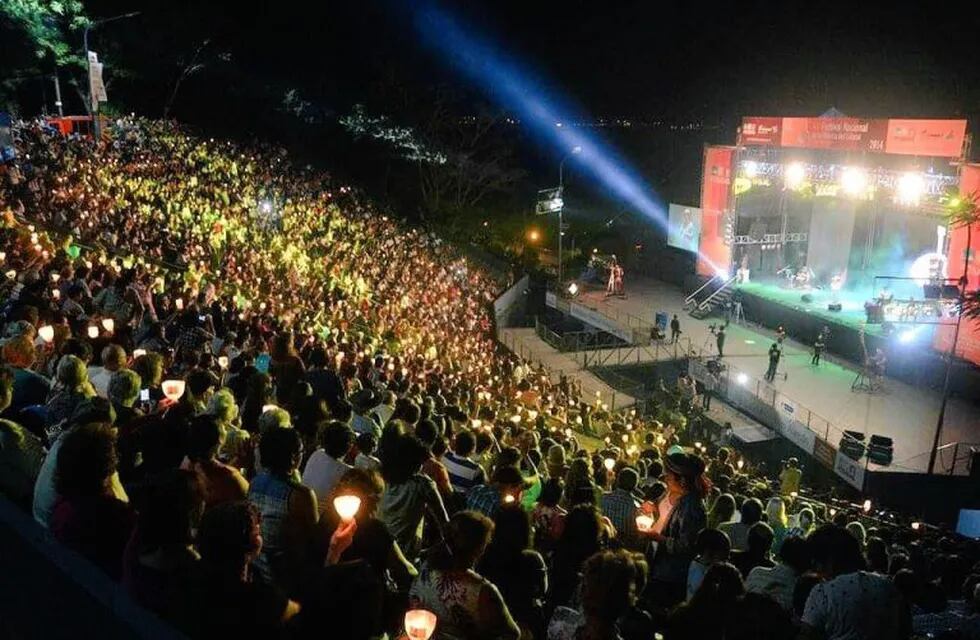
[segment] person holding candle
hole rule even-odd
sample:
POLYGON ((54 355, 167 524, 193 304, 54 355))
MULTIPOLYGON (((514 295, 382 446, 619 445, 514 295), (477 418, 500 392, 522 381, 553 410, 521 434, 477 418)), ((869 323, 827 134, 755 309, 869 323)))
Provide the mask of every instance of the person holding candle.
POLYGON ((648 535, 656 544, 651 565, 651 580, 645 596, 652 606, 669 607, 684 600, 689 566, 694 557, 696 537, 708 522, 703 499, 711 486, 704 474, 706 465, 699 456, 683 452, 674 452, 664 458, 665 476, 667 491, 657 505, 657 520, 648 535))
POLYGON ((411 607, 425 609, 435 614, 438 621, 432 640, 517 640, 521 633, 497 587, 474 570, 489 544, 494 527, 492 521, 480 514, 470 511, 455 514, 446 526, 443 543, 434 549, 422 567, 412 586, 409 596, 411 607))

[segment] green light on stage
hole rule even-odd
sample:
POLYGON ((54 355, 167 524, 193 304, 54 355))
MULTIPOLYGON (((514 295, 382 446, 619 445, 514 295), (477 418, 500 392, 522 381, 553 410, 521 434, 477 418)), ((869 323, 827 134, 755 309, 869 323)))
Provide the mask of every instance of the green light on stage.
POLYGON ((747 339, 745 339, 744 342, 746 344, 755 344, 756 342, 755 340, 747 339))

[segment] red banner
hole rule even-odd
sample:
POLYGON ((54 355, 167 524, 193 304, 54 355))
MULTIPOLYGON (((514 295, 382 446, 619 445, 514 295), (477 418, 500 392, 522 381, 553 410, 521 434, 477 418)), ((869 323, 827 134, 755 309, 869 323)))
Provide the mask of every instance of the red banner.
POLYGON ((730 212, 730 188, 734 151, 733 147, 707 146, 705 150, 701 194, 702 224, 697 270, 700 275, 713 276, 720 270, 728 270, 730 266, 731 248, 726 240, 725 225, 730 212))
POLYGON ((961 156, 966 134, 966 120, 891 119, 875 119, 844 117, 785 117, 744 117, 737 144, 744 145, 771 145, 792 148, 825 149, 956 158, 961 156))
MULTIPOLYGON (((963 274, 965 262, 967 264, 968 292, 980 289, 980 260, 977 256, 980 245, 980 224, 974 224, 972 230, 972 248, 967 245, 967 227, 957 227, 950 230, 948 261, 948 278, 959 279, 963 274)), ((956 354, 964 359, 980 365, 980 321, 963 318, 957 342, 956 354)), ((960 194, 980 194, 980 165, 972 164, 962 166, 960 181, 960 194)), ((935 349, 947 354, 952 347, 955 327, 951 325, 937 326, 933 343, 935 349)))
POLYGON ((819 149, 829 149, 855 151, 883 151, 887 128, 887 121, 856 118, 821 118, 782 118, 781 146, 785 147, 819 149))
POLYGON ((927 120, 889 119, 888 124, 885 152, 891 154, 916 155, 957 158, 961 156, 966 133, 966 120, 927 120))
POLYGON ((775 145, 779 147, 782 128, 782 118, 774 117, 748 117, 743 118, 739 141, 739 145, 775 145))

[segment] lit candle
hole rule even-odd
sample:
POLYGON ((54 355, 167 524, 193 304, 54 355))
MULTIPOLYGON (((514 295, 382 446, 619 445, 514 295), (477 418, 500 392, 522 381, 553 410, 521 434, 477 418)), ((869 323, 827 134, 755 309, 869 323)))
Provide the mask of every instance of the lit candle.
POLYGON ((103 318, 101 323, 106 332, 111 334, 114 329, 114 320, 111 318, 103 318))
POLYGON ((220 368, 223 369, 227 369, 229 362, 229 360, 227 356, 219 356, 218 359, 218 363, 220 368))
POLYGON ((181 398, 185 390, 185 382, 182 380, 167 380, 162 383, 161 387, 164 394, 170 400, 175 402, 181 398))
POLYGON ((506 494, 503 499, 504 503, 513 503, 515 502, 515 498, 514 496, 510 494, 506 494))
POLYGON ((54 328, 50 325, 44 325, 38 329, 38 334, 45 343, 51 343, 53 339, 54 335, 54 328))
POLYGON ((135 349, 133 353, 133 358, 135 359, 147 354, 146 350, 142 349, 135 349))
POLYGON ((348 522, 353 519, 360 507, 361 501, 359 497, 351 495, 343 495, 335 498, 333 502, 335 509, 343 522, 348 522))
POLYGON ((636 516, 635 520, 637 528, 640 532, 649 532, 652 528, 655 521, 653 517, 645 514, 641 514, 636 516))
POLYGON ((420 609, 408 610, 405 615, 405 627, 406 635, 412 640, 428 640, 434 632, 437 622, 437 618, 435 614, 429 611, 420 609))
POLYGON ((277 408, 277 405, 273 404, 264 404, 262 408, 262 413, 264 413, 277 408))
POLYGON ((615 466, 615 460, 612 458, 605 458, 603 462, 604 466, 606 470, 611 472, 615 466))
POLYGON ((88 327, 87 334, 90 339, 96 339, 99 335, 99 328, 93 325, 88 327))
POLYGON ((870 512, 872 505, 872 504, 870 499, 866 499, 863 504, 863 511, 866 513, 870 512))

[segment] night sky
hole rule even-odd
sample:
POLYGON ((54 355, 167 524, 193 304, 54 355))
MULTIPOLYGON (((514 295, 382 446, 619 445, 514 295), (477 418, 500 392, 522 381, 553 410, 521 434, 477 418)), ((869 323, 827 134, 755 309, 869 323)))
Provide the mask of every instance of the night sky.
MULTIPOLYGON (((974 116, 979 108, 975 39, 978 18, 948 4, 922 3, 917 7, 830 2, 626 2, 503 0, 471 1, 440 4, 489 37, 594 116, 632 115, 730 122, 745 114, 819 114, 832 105, 848 114, 874 116, 974 116)), ((137 4, 144 12, 139 25, 113 26, 113 30, 157 30, 156 39, 177 49, 196 37, 208 37, 231 54, 241 72, 260 82, 295 85, 335 109, 362 98, 372 84, 396 66, 419 83, 456 81, 441 61, 421 47, 411 21, 416 2, 383 0, 300 2, 285 0, 237 3, 182 0, 156 0, 137 4)), ((134 2, 91 0, 86 3, 94 17, 134 8, 134 2)))

